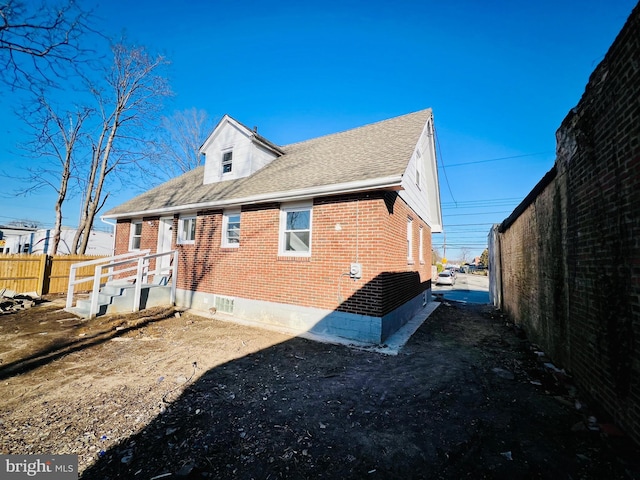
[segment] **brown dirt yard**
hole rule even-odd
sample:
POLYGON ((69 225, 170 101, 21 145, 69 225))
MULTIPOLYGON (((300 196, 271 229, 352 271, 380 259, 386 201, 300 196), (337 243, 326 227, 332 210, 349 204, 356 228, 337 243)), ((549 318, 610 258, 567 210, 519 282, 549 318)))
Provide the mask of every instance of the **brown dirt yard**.
POLYGON ((640 478, 638 449, 593 406, 589 406, 564 374, 546 369, 522 333, 491 307, 444 303, 431 314, 396 356, 345 345, 322 343, 277 332, 166 309, 153 309, 133 315, 101 317, 84 322, 63 311, 59 299, 48 299, 32 309, 0 316, 0 454, 78 454, 81 479, 236 478, 240 479, 315 478, 350 479, 420 479, 501 478, 596 479, 640 478))

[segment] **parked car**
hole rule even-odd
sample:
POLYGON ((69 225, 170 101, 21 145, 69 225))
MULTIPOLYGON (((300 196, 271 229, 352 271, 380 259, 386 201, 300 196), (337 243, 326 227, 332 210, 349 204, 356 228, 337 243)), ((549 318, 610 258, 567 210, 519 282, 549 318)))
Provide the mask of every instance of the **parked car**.
POLYGON ((440 273, 439 274, 436 281, 436 285, 449 285, 453 286, 455 283, 455 277, 451 272, 447 270, 440 273))

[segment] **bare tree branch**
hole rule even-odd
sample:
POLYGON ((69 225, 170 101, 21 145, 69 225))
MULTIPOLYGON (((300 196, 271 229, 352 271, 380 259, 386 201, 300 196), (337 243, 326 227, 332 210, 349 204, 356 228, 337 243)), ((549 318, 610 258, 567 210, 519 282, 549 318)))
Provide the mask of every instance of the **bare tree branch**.
POLYGON ((59 4, 43 1, 40 5, 17 0, 5 0, 0 6, 0 79, 14 88, 21 87, 27 88, 35 84, 53 85, 63 77, 65 71, 81 58, 87 51, 82 44, 83 35, 91 30, 89 21, 90 13, 81 9, 75 0, 60 0, 59 4))
POLYGON ((88 108, 77 108, 73 111, 64 111, 58 112, 56 107, 50 102, 43 93, 31 104, 24 107, 22 115, 23 121, 35 131, 34 140, 25 146, 29 153, 31 158, 39 158, 44 160, 33 167, 26 168, 27 176, 21 180, 29 185, 20 193, 28 194, 45 187, 53 189, 57 195, 55 203, 55 224, 52 245, 52 253, 56 254, 59 243, 63 217, 62 208, 69 191, 69 183, 76 168, 75 159, 82 136, 82 131, 84 123, 91 113, 88 108))
POLYGON ((192 108, 182 111, 178 111, 169 117, 162 117, 161 128, 149 161, 149 168, 144 171, 146 183, 156 184, 161 183, 184 173, 203 164, 203 159, 199 149, 213 129, 214 123, 205 111, 192 108))
POLYGON ((135 163, 139 158, 136 147, 143 141, 143 129, 161 107, 161 101, 172 93, 165 78, 157 72, 168 63, 163 56, 152 57, 142 47, 130 47, 122 42, 113 46, 113 64, 106 76, 106 91, 92 86, 101 116, 99 132, 93 143, 93 153, 90 171, 87 176, 81 220, 72 244, 72 252, 85 253, 91 227, 97 214, 104 204, 109 192, 103 192, 108 177, 128 163, 135 163))

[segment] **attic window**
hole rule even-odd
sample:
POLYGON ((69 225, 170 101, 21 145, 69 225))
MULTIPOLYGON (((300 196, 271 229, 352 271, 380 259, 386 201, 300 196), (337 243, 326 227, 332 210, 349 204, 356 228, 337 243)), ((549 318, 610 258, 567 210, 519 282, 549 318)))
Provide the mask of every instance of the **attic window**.
POLYGON ((231 173, 232 169, 232 153, 233 153, 230 149, 230 151, 223 152, 222 159, 222 172, 223 174, 227 173, 231 173))

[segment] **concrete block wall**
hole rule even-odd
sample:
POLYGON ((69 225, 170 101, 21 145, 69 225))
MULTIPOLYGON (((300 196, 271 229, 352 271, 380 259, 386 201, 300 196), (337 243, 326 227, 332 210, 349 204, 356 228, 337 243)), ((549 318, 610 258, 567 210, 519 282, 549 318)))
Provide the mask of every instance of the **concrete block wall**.
POLYGON ((529 196, 501 226, 499 239, 502 276, 502 306, 553 359, 555 363, 568 369, 578 383, 631 437, 640 440, 640 3, 635 9, 603 60, 592 74, 580 102, 566 117, 557 132, 557 156, 553 174, 529 196))

